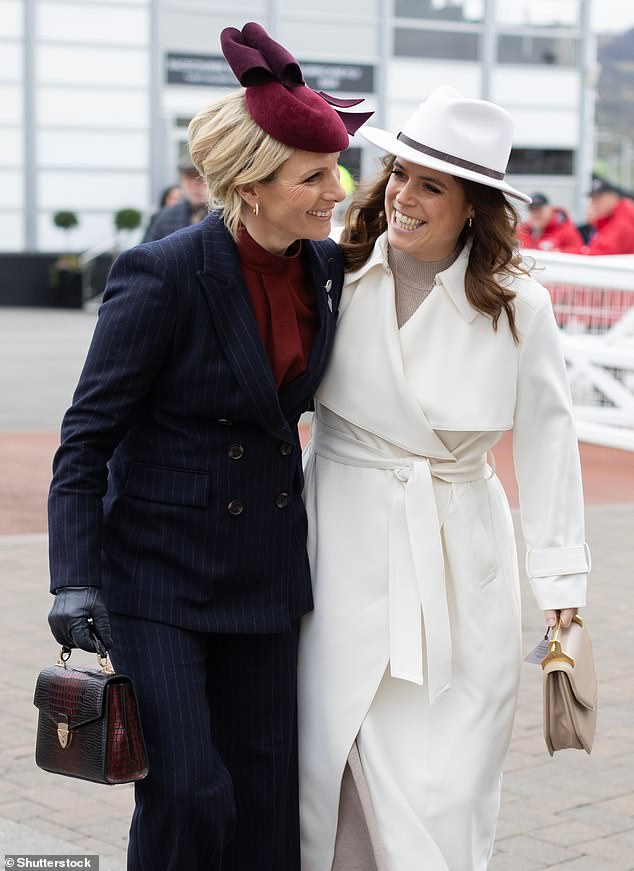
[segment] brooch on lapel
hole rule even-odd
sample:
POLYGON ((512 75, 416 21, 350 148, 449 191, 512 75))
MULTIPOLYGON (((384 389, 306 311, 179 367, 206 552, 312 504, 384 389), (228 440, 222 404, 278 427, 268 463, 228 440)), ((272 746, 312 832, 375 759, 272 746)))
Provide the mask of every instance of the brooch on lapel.
POLYGON ((324 289, 326 293, 327 299, 327 303, 330 311, 333 312, 333 305, 331 296, 332 280, 328 279, 324 286, 324 289))

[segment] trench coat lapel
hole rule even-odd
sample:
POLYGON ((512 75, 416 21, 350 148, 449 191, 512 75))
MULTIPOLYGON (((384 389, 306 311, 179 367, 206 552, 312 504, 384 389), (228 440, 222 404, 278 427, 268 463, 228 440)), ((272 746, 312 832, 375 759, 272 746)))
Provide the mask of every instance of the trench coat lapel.
POLYGON ((387 266, 386 241, 382 236, 378 241, 373 254, 363 269, 347 277, 347 292, 352 295, 340 318, 331 364, 318 393, 319 402, 357 425, 410 452, 431 458, 452 462, 455 458, 432 428, 404 372, 399 333, 396 317, 393 280, 387 266), (355 284, 364 277, 363 286, 357 290, 355 284))
POLYGON ((220 217, 215 213, 206 218, 203 233, 203 268, 197 275, 205 294, 223 351, 244 394, 251 404, 255 418, 268 433, 282 440, 292 440, 290 428, 281 408, 273 376, 259 332, 246 286, 242 279, 235 245, 226 230, 220 217))

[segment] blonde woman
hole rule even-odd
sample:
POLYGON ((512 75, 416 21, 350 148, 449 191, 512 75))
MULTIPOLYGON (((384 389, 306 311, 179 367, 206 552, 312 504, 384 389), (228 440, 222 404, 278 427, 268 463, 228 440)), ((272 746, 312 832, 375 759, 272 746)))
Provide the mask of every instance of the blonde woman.
POLYGON ((344 197, 336 162, 364 115, 343 119, 326 99, 306 87, 296 61, 257 24, 223 31, 221 46, 243 89, 200 112, 189 125, 191 156, 218 208, 200 223, 124 253, 112 269, 89 354, 72 405, 65 416, 50 495, 51 589, 55 597, 49 620, 55 639, 67 646, 94 650, 97 638, 111 650, 114 667, 134 678, 149 757, 150 775, 137 785, 129 848, 128 871, 299 871, 296 738, 296 653, 298 618, 312 607, 297 425, 323 374, 332 343, 343 274, 342 254, 328 238, 334 206, 344 197))
POLYGON ((485 871, 491 854, 500 799, 502 768, 511 733, 521 662, 518 568, 510 510, 487 454, 505 431, 512 431, 530 584, 549 626, 560 616, 566 626, 585 601, 587 564, 579 458, 563 356, 547 290, 531 278, 515 249, 516 216, 510 200, 530 200, 504 180, 511 144, 512 120, 502 108, 443 87, 431 94, 396 134, 368 127, 362 134, 387 153, 382 174, 350 207, 341 242, 347 267, 334 352, 315 400, 316 415, 305 477, 315 609, 302 623, 300 647, 300 783, 304 871, 485 871))

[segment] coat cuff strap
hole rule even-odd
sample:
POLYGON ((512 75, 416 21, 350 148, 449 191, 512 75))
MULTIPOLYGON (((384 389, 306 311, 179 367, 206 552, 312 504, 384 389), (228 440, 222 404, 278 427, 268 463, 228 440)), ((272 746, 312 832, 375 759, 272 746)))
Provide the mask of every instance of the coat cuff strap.
POLYGON ((582 545, 567 547, 534 550, 528 549, 526 555, 526 572, 529 578, 537 578, 558 575, 586 573, 591 570, 591 559, 589 546, 585 543, 582 545))

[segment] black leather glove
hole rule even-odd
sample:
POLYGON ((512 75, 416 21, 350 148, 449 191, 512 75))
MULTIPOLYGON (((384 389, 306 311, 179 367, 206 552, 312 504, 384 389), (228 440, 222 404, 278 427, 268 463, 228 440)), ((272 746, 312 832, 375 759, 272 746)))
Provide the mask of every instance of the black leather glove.
POLYGON ((101 653, 98 641, 108 650, 112 647, 112 636, 108 613, 99 588, 95 587, 61 587, 56 592, 53 604, 48 616, 49 626, 54 637, 60 645, 70 648, 78 648, 91 652, 101 653))

